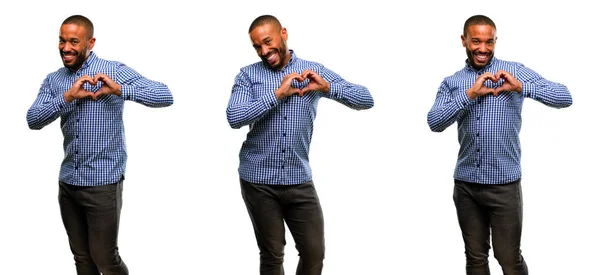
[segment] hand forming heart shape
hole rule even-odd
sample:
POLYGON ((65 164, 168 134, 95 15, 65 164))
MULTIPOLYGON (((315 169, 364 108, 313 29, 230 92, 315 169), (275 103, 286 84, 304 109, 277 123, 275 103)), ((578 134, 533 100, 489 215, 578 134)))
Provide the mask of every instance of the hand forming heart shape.
POLYGON ((90 97, 94 100, 97 100, 100 96, 108 94, 121 95, 120 85, 115 82, 108 76, 101 73, 97 73, 94 78, 86 75, 76 80, 71 89, 64 94, 64 97, 67 102, 71 102, 76 99, 81 99, 90 97), (90 85, 95 86, 98 84, 102 84, 99 90, 95 92, 88 91, 85 89, 83 87, 85 83, 89 83, 90 85))

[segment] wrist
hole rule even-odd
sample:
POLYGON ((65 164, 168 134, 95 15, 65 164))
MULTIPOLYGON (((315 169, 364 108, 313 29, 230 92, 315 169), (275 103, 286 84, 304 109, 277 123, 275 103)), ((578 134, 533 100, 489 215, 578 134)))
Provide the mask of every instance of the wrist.
POLYGON ((283 99, 284 96, 283 95, 280 89, 276 89, 274 93, 275 93, 275 96, 278 100, 283 99))
POLYGON ((473 89, 468 89, 466 92, 467 97, 472 100, 476 98, 477 97, 475 93, 471 90, 473 89))
POLYGON ((71 103, 75 98, 70 95, 69 92, 67 92, 63 94, 64 99, 67 103, 71 103))

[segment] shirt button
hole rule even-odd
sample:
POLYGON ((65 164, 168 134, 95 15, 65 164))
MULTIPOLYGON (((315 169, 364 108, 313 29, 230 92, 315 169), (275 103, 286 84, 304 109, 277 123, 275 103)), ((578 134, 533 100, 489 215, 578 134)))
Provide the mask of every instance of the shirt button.
POLYGON ((75 154, 78 154, 78 151, 75 151, 75 154))
POLYGON ((130 100, 131 98, 132 97, 128 96, 127 95, 126 100, 130 100))
POLYGON ((475 150, 478 152, 480 152, 480 149, 475 150))
POLYGON ((284 166, 282 164, 281 168, 284 169, 284 166))
POLYGON ((79 135, 74 136, 77 138, 79 138, 79 135))
POLYGON ((79 119, 76 119, 76 122, 79 122, 79 119))
POLYGON ((284 120, 287 120, 287 117, 284 117, 284 120))
POLYGON ((480 166, 479 164, 476 165, 478 169, 480 166))
POLYGON ((283 133, 284 138, 286 135, 286 133, 283 133))
POLYGON ((74 167, 75 170, 78 170, 78 167, 74 167))
POLYGON ((477 120, 480 120, 480 117, 477 117, 477 120))
POLYGON ((282 153, 285 153, 285 149, 284 150, 283 148, 282 153))

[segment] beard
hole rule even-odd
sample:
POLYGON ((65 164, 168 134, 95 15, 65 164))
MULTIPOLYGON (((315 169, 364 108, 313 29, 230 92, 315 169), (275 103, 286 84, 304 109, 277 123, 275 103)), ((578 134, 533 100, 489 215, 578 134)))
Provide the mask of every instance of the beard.
POLYGON ((480 63, 476 63, 475 56, 474 58, 475 55, 481 53, 478 51, 471 51, 468 49, 466 49, 466 52, 468 57, 468 61, 470 65, 474 68, 478 70, 483 68, 489 64, 494 56, 494 52, 493 51, 487 54, 488 56, 488 58, 485 64, 480 63))
POLYGON ((285 60, 285 58, 288 53, 287 47, 283 39, 284 38, 280 38, 280 45, 278 48, 271 50, 268 54, 260 56, 261 60, 270 68, 275 70, 279 70, 283 68, 285 60), (267 58, 269 56, 273 54, 276 54, 278 57, 278 62, 276 63, 270 63, 267 58))
MULTIPOLYGON (((72 70, 78 70, 82 65, 85 61, 87 57, 87 47, 85 47, 82 51, 78 51, 72 50, 65 53, 75 56, 75 59, 71 62, 65 62, 63 58, 63 65, 67 68, 71 69, 72 70)), ((60 51, 61 57, 62 58, 64 53, 66 52, 60 51)))

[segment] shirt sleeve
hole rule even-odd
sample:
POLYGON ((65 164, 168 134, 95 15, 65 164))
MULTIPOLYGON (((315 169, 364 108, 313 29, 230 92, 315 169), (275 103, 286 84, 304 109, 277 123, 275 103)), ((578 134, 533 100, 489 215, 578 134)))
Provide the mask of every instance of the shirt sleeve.
POLYGON ((556 108, 564 108, 570 106, 572 103, 572 98, 568 88, 564 85, 544 79, 539 74, 528 68, 520 64, 515 76, 517 80, 521 81, 522 85, 522 92, 525 97, 528 97, 540 102, 548 106, 556 108))
POLYGON ((459 90, 453 94, 448 86, 447 82, 445 80, 438 90, 434 104, 428 114, 427 121, 431 130, 435 132, 441 132, 454 123, 464 109, 475 102, 467 96, 466 91, 459 90))
POLYGON ((321 65, 318 72, 320 76, 330 83, 330 91, 322 94, 324 97, 332 99, 345 105, 353 109, 358 110, 368 109, 374 107, 374 101, 372 96, 367 88, 363 86, 351 83, 347 81, 334 72, 321 65))
POLYGON ((43 82, 38 93, 37 97, 27 113, 26 119, 30 129, 38 130, 41 129, 55 120, 60 116, 61 112, 67 104, 72 104, 65 101, 63 93, 59 93, 53 94, 51 86, 50 76, 48 76, 43 82))
POLYGON ((252 91, 252 86, 246 74, 242 71, 236 76, 226 112, 227 118, 229 123, 232 128, 237 129, 250 124, 259 119, 270 110, 278 105, 279 101, 276 96, 274 90, 272 93, 268 92, 260 97, 255 96, 252 91))
POLYGON ((116 82, 121 85, 121 95, 124 100, 130 100, 149 107, 165 107, 173 104, 173 97, 171 92, 165 84, 147 79, 132 69, 123 64, 120 64, 117 69, 117 73, 116 82))

